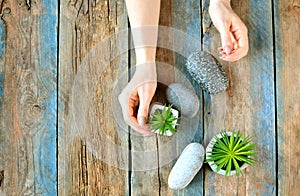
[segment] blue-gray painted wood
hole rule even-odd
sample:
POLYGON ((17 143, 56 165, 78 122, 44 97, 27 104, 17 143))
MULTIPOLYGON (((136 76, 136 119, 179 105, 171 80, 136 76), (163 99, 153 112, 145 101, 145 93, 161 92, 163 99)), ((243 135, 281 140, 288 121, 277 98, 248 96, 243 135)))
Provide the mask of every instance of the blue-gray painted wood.
POLYGON ((39 166, 39 170, 35 176, 37 190, 41 190, 41 194, 46 195, 55 195, 57 192, 57 140, 57 90, 58 87, 57 82, 57 66, 58 42, 57 38, 58 32, 58 2, 50 0, 43 0, 41 13, 39 16, 40 21, 39 24, 39 35, 40 33, 39 42, 40 52, 39 59, 40 65, 39 70, 40 72, 39 77, 41 81, 41 85, 43 85, 48 94, 44 103, 44 118, 43 116, 44 126, 33 139, 34 147, 34 164, 39 166))
POLYGON ((300 97, 299 76, 300 68, 299 64, 300 60, 300 33, 299 35, 300 23, 299 10, 300 1, 274 0, 273 6, 274 14, 274 21, 275 43, 276 79, 275 78, 276 83, 277 129, 277 147, 278 157, 277 161, 278 167, 277 174, 278 180, 277 195, 295 195, 300 185, 299 171, 300 159, 298 155, 300 151, 299 143, 300 131, 300 110, 299 103, 300 97))
POLYGON ((1 134, 5 134, 5 140, 0 139, 1 153, 6 153, 1 158, 1 166, 0 170, 4 169, 4 178, 1 186, 0 194, 9 195, 57 195, 57 170, 56 165, 57 161, 56 146, 57 136, 56 123, 57 109, 56 111, 57 97, 57 55, 58 45, 57 41, 58 7, 58 1, 44 0, 39 2, 25 2, 6 1, 2 3, 1 17, 4 22, 0 22, 0 90, 1 134))
POLYGON ((0 20, 0 111, 1 113, 2 103, 2 102, 4 98, 3 92, 4 82, 4 75, 3 71, 4 67, 4 59, 5 43, 5 25, 3 21, 4 20, 0 20))
MULTIPOLYGON (((3 21, 4 20, 0 20, 0 119, 1 119, 3 114, 2 109, 2 105, 4 97, 3 91, 4 85, 4 75, 3 71, 4 65, 4 53, 5 45, 4 47, 5 35, 5 25, 3 21)), ((5 144, 4 143, 5 138, 6 140, 5 134, 2 130, 1 132, 1 125, 0 128, 0 149, 4 149, 5 144)), ((1 150, 0 153, 0 170, 1 172, 4 168, 5 166, 4 155, 5 157, 5 152, 1 150)), ((1 190, 0 193, 1 195, 1 190)))
MULTIPOLYGON (((248 28, 249 42, 249 53, 246 57, 234 63, 221 62, 225 68, 230 80, 230 84, 225 97, 226 101, 226 111, 224 119, 224 128, 229 130, 232 129, 238 129, 252 135, 257 146, 258 154, 256 158, 257 162, 254 166, 247 169, 244 176, 238 177, 233 176, 229 178, 214 174, 211 170, 206 170, 205 175, 205 194, 210 195, 226 194, 233 195, 239 194, 260 195, 276 195, 276 156, 275 119, 275 102, 274 79, 274 64, 272 22, 272 6, 271 1, 250 1, 246 2, 236 1, 231 1, 233 8, 245 23, 248 28)), ((204 16, 205 20, 203 23, 209 29, 204 37, 204 45, 207 50, 212 52, 217 58, 219 55, 217 49, 221 46, 219 34, 211 23, 209 17, 204 16)), ((214 108, 214 99, 206 94, 205 102, 206 110, 205 114, 210 113, 212 108, 217 111, 223 109, 219 108, 214 108)), ((204 13, 208 14, 208 9, 209 1, 204 1, 204 13)), ((211 139, 212 133, 205 132, 206 143, 211 139)), ((206 117, 207 125, 210 121, 206 117)), ((213 131, 218 132, 218 130, 213 131)))
POLYGON ((257 144, 257 150, 258 154, 256 158, 257 162, 253 168, 249 168, 249 176, 247 177, 249 184, 249 190, 246 192, 251 195, 276 195, 276 157, 275 116, 275 92, 274 69, 275 65, 274 58, 273 34, 272 17, 272 4, 271 0, 267 1, 253 1, 248 2, 249 11, 247 17, 249 40, 249 53, 250 79, 250 89, 251 103, 250 101, 251 123, 250 130, 246 131, 254 136, 254 140, 257 144))
MULTIPOLYGON (((197 40, 197 43, 186 43, 186 49, 190 51, 189 47, 197 50, 201 50, 201 36, 202 38, 201 29, 201 2, 196 0, 185 0, 187 1, 174 0, 172 7, 172 14, 173 28, 187 34, 187 36, 197 40)), ((192 79, 185 67, 186 59, 189 55, 189 54, 184 57, 178 54, 175 54, 175 67, 184 75, 185 75, 194 88, 194 89, 197 94, 200 104, 197 117, 199 118, 198 127, 195 131, 193 142, 198 142, 202 145, 203 139, 203 123, 202 90, 198 84, 192 79)), ((203 169, 201 169, 189 185, 185 189, 178 191, 173 195, 203 195, 204 188, 203 187, 203 169)), ((179 80, 180 83, 180 78, 175 78, 175 80, 179 80)), ((182 128, 183 131, 186 128, 182 128)), ((176 38, 174 41, 176 42, 176 38)))

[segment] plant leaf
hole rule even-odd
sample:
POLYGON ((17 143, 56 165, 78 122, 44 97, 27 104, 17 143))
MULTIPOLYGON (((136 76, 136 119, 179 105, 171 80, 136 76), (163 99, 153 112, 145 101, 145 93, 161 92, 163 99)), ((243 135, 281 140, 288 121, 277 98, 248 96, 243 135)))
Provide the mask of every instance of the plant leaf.
POLYGON ((236 160, 233 158, 233 162, 235 167, 236 173, 236 174, 238 177, 241 173, 242 172, 236 160))
POLYGON ((244 146, 238 149, 237 148, 235 152, 249 151, 255 149, 256 145, 254 144, 247 144, 249 145, 244 145, 244 146))
MULTIPOLYGON (((234 135, 234 131, 233 131, 230 137, 230 140, 228 146, 229 144, 229 150, 232 151, 233 151, 234 143, 234 137, 235 139, 234 135)), ((227 138, 228 138, 228 137, 227 136, 227 138)))
POLYGON ((231 173, 232 159, 229 159, 229 161, 226 168, 226 173, 225 174, 226 176, 229 175, 230 171, 231 173))

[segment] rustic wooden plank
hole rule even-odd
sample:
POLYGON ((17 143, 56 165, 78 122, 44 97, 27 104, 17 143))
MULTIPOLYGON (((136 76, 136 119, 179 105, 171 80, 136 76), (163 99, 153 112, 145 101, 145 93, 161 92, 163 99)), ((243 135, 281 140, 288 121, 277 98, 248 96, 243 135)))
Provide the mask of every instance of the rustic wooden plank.
POLYGON ((123 32, 123 44, 117 39, 107 39, 115 34, 127 28, 127 17, 124 2, 115 0, 103 1, 69 1, 65 0, 61 2, 60 33, 60 58, 59 83, 60 87, 59 94, 59 175, 59 194, 64 195, 129 195, 128 174, 128 135, 127 126, 121 127, 114 115, 114 109, 119 108, 114 91, 115 82, 123 83, 129 79, 120 76, 127 70, 128 62, 128 55, 126 51, 121 56, 120 45, 125 44, 126 48, 128 34, 123 32), (125 153, 121 155, 117 147, 124 149, 125 153))
MULTIPOLYGON (((158 46, 158 48, 156 56, 156 60, 158 63, 157 69, 159 85, 156 93, 156 97, 154 97, 153 102, 167 103, 166 94, 166 89, 168 85, 175 81, 175 73, 173 68, 174 64, 174 52, 169 48, 164 48, 158 46)), ((168 177, 174 163, 165 163, 166 158, 166 154, 169 154, 168 150, 165 145, 170 142, 170 138, 162 136, 157 136, 157 143, 158 169, 159 195, 170 195, 173 191, 170 190, 168 184, 168 177)), ((172 27, 172 0, 161 1, 161 7, 159 21, 159 25, 162 27, 172 27)), ((172 36, 168 37, 164 36, 165 37, 158 40, 165 39, 163 40, 170 39, 169 42, 173 39, 172 36)))
POLYGON ((300 176, 299 175, 299 167, 300 161, 299 156, 300 148, 298 144, 300 125, 299 121, 300 117, 299 97, 300 99, 299 74, 300 70, 299 66, 300 58, 299 54, 300 52, 300 8, 300 0, 290 1, 280 1, 274 0, 274 14, 276 58, 276 74, 277 106, 277 113, 278 159, 278 195, 296 195, 296 190, 299 185, 300 176))
MULTIPOLYGON (((5 25, 3 20, 0 20, 0 119, 4 118, 3 117, 2 107, 2 103, 4 99, 3 91, 4 85, 4 61, 5 41, 5 25)), ((5 143, 4 143, 6 138, 5 133, 2 131, 0 131, 0 172, 1 170, 0 179, 0 194, 3 194, 4 173, 5 163, 5 158, 4 160, 5 154, 5 153, 3 149, 5 149, 5 143)), ((0 130, 2 130, 2 126, 0 126, 0 130)))
POLYGON ((160 187, 158 168, 158 164, 157 145, 157 140, 156 136, 148 137, 136 137, 131 134, 131 148, 132 152, 131 154, 132 158, 132 162, 131 183, 131 195, 159 195, 160 187), (143 153, 147 151, 149 153, 143 153), (150 160, 150 162, 147 161, 150 160))
MULTIPOLYGON (((130 129, 130 139, 131 161, 131 170, 130 174, 131 184, 131 195, 160 195, 160 191, 161 186, 160 182, 159 163, 158 143, 159 137, 155 135, 150 137, 145 137, 137 134, 134 130, 130 129)), ((136 59, 136 54, 135 54, 133 41, 131 36, 130 50, 131 49, 129 72, 130 70, 130 76, 132 77, 135 71, 136 59)), ((162 98, 165 87, 159 83, 158 84, 157 89, 152 101, 153 102, 157 101, 161 102, 165 100, 166 97, 162 98)), ((161 15, 166 15, 164 12, 167 6, 164 6, 169 2, 161 2, 160 11, 160 18, 159 24, 165 23, 166 24, 168 23, 167 18, 161 19, 161 15)), ((171 53, 163 48, 157 48, 156 61, 160 61, 157 59, 162 59, 163 53, 171 53)), ((158 82, 161 75, 157 64, 158 82)), ((164 59, 167 61, 168 58, 164 59)))
MULTIPOLYGON (((248 21, 249 47, 251 48, 249 52, 250 60, 249 66, 251 66, 250 71, 250 94, 251 98, 250 102, 251 122, 251 127, 246 131, 254 136, 254 140, 257 144, 258 157, 256 157, 257 161, 253 168, 249 168, 249 176, 247 176, 247 186, 248 184, 247 194, 252 195, 258 194, 265 195, 276 195, 276 177, 276 159, 277 153, 276 155, 275 114, 275 89, 274 84, 275 78, 274 74, 275 64, 274 60, 273 31, 273 26, 270 22, 272 19, 272 1, 251 1, 247 3, 250 10, 252 11, 248 13, 248 21)), ((245 11, 238 14, 246 13, 245 11)))
MULTIPOLYGON (((179 2, 175 1, 161 1, 160 26, 166 26, 171 28, 161 28, 159 36, 165 36, 159 38, 158 45, 158 49, 156 59, 157 63, 158 81, 159 82, 155 97, 153 98, 153 102, 158 101, 165 103, 166 101, 165 94, 166 86, 176 80, 178 82, 187 83, 186 79, 182 76, 187 76, 187 72, 184 68, 185 58, 179 55, 175 55, 174 50, 182 55, 186 55, 186 51, 184 51, 183 47, 189 47, 190 43, 184 43, 184 46, 179 46, 177 40, 176 34, 178 34, 178 30, 182 30, 180 34, 184 36, 183 38, 187 40, 188 35, 185 35, 184 32, 199 39, 199 44, 196 48, 200 49, 200 2, 196 1, 179 2), (181 75, 171 67, 175 65, 176 62, 177 69, 181 71, 181 75), (167 35, 162 33, 170 33, 167 35)), ((157 161, 157 166, 150 170, 142 172, 134 171, 132 173, 132 194, 137 195, 197 195, 202 194, 203 190, 202 172, 199 173, 189 187, 182 191, 173 191, 169 188, 167 183, 169 173, 175 162, 169 161, 170 156, 174 156, 174 151, 177 156, 180 154, 185 146, 177 145, 176 139, 183 140, 183 138, 175 138, 175 144, 170 137, 157 136, 156 137, 139 139, 135 138, 131 138, 131 142, 133 150, 139 150, 146 149, 150 150, 157 148, 157 154, 153 153, 154 162, 157 161)), ((194 141, 201 142, 202 140, 202 117, 198 117, 200 122, 198 128, 194 141)), ((185 131, 191 126, 187 123, 181 126, 179 131, 185 131)), ((133 168, 135 168, 134 164, 138 164, 139 159, 133 156, 132 159, 133 168)), ((195 85, 195 88, 198 93, 200 100, 202 92, 199 86, 195 85)), ((134 62, 134 54, 131 61, 134 62)))
MULTIPOLYGON (((49 0, 39 1, 40 2, 16 1, 6 1, 1 3, 1 9, 2 18, 5 24, 5 65, 1 65, 3 98, 1 114, 1 131, 5 136, 3 142, 1 139, 1 153, 5 153, 4 158, 4 179, 2 180, 3 194, 18 195, 56 195, 56 96, 57 42, 57 3, 49 0)), ((1 52, 3 55, 3 42, 1 42, 1 52)))
MULTIPOLYGON (((156 136, 146 137, 136 136, 132 130, 130 138, 131 144, 132 169, 131 176, 131 195, 166 195, 165 190, 168 190, 167 179, 171 165, 161 168, 161 157, 160 151, 165 149, 161 149, 161 143, 165 140, 164 136, 154 135, 156 136)), ((158 45, 156 56, 157 77, 158 85, 154 96, 152 102, 166 103, 166 98, 165 93, 166 89, 166 85, 174 80, 174 70, 172 69, 173 63, 173 52, 167 48, 159 47, 158 45), (162 63, 167 64, 169 68, 162 66, 162 63)), ((170 26, 171 22, 171 0, 161 1, 159 21, 159 26, 170 26)), ((131 58, 131 76, 134 72, 134 68, 136 57, 134 51, 131 51, 131 58)), ((131 44, 131 48, 133 48, 133 44, 131 44)))
MULTIPOLYGON (((160 188, 159 173, 158 167, 159 167, 158 161, 157 144, 157 136, 143 137, 145 136, 140 135, 130 128, 130 142, 129 146, 130 152, 130 171, 129 175, 130 181, 130 195, 138 196, 155 195, 159 195, 160 188)), ((130 79, 135 72, 136 58, 132 36, 130 33, 130 46, 129 44, 130 52, 130 59, 128 69, 129 67, 130 79)))
MULTIPOLYGON (((253 136, 257 146, 258 155, 256 164, 245 171, 245 175, 238 177, 234 176, 230 177, 224 177, 213 173, 208 169, 205 170, 205 193, 209 195, 276 195, 276 166, 275 131, 274 74, 273 45, 272 22, 272 6, 271 1, 231 1, 233 8, 245 23, 248 28, 249 40, 249 53, 247 57, 242 59, 235 63, 228 63, 221 61, 225 68, 230 80, 230 84, 226 94, 215 97, 206 96, 206 110, 205 115, 212 114, 211 116, 217 119, 221 119, 222 123, 216 121, 214 126, 206 124, 205 139, 206 145, 214 134, 223 128, 230 130, 232 129, 245 131, 253 136), (215 107, 219 103, 224 104, 225 111, 220 107, 215 107), (214 127, 214 130, 208 130, 209 126, 214 127), (219 114, 225 114, 221 117, 219 114)), ((218 57, 217 49, 220 45, 219 34, 211 24, 209 17, 205 16, 203 23, 207 32, 204 36, 204 47, 218 57)), ((209 14, 207 13, 209 1, 204 1, 204 14, 209 14)))
MULTIPOLYGON (((188 0, 184 1, 174 0, 172 3, 172 26, 173 28, 182 32, 182 34, 180 34, 181 39, 187 41, 182 43, 182 46, 176 44, 180 38, 174 37, 174 42, 175 46, 180 48, 173 48, 177 52, 174 57, 175 64, 176 70, 175 81, 184 84, 188 86, 192 85, 198 97, 200 104, 198 114, 192 119, 184 119, 185 123, 180 124, 179 131, 185 132, 191 129, 197 129, 192 131, 188 134, 193 133, 190 140, 188 137, 183 135, 187 139, 191 142, 199 142, 201 145, 203 141, 203 125, 202 90, 198 84, 194 82, 190 75, 187 71, 185 67, 186 59, 191 53, 202 49, 201 42, 202 33, 201 26, 201 1, 193 0, 188 0), (197 126, 193 125, 197 122, 197 126), (180 47, 184 48, 183 51, 180 47)), ((173 194, 176 195, 204 195, 203 178, 203 169, 201 169, 194 178, 192 182, 184 189, 180 191, 174 191, 173 194)), ((177 150, 178 156, 182 153, 184 147, 182 141, 179 141, 184 138, 178 138, 177 146, 177 150)))
MULTIPOLYGON (((158 168, 159 166, 158 162, 157 143, 157 136, 153 136, 147 137, 141 135, 137 133, 132 129, 130 127, 130 158, 131 162, 130 169, 130 195, 137 196, 155 195, 159 195, 160 189, 159 172, 158 168)), ((131 49, 130 54, 130 64, 129 66, 130 78, 132 77, 135 71, 136 59, 132 37, 131 36, 130 49, 131 49)))
MULTIPOLYGON (((184 55, 186 51, 182 51, 183 46, 179 46, 172 42, 177 42, 174 31, 182 30, 180 36, 185 32, 192 36, 200 38, 200 14, 200 3, 196 1, 179 2, 175 1, 161 1, 160 24, 161 27, 159 36, 165 36, 163 37, 159 37, 157 55, 156 55, 158 79, 158 87, 153 102, 160 101, 158 102, 166 103, 166 99, 165 94, 166 86, 175 81, 186 83, 185 78, 182 78, 182 75, 187 75, 187 73, 184 69, 184 58, 179 55, 175 55, 174 51, 178 52, 184 55), (173 67, 176 63, 178 71, 179 69, 184 74, 176 74, 176 73, 173 67)), ((189 195, 202 193, 202 186, 203 182, 201 178, 202 174, 200 171, 200 173, 189 187, 182 191, 172 191, 168 186, 168 175, 174 164, 173 159, 168 162, 171 156, 174 156, 174 152, 178 156, 182 151, 185 146, 180 145, 176 146, 179 140, 184 138, 175 138, 175 144, 172 140, 174 136, 170 138, 162 136, 158 136, 150 138, 136 138, 131 136, 131 142, 133 150, 150 150, 157 149, 157 152, 153 151, 152 155, 154 164, 156 161, 158 166, 152 165, 154 168, 144 172, 132 171, 132 195, 189 195)), ((195 138, 196 141, 201 142, 202 138, 202 126, 201 124, 195 138)), ((139 164, 139 159, 133 156, 132 159, 133 169, 139 164)), ((186 131, 189 125, 187 124, 181 126, 180 131, 186 131)), ((200 88, 196 86, 196 91, 199 90, 199 95, 201 98, 201 92, 200 88)), ((134 55, 132 55, 132 62, 135 60, 134 55)), ((188 47, 188 42, 183 44, 188 47)), ((197 47, 200 48, 200 43, 197 47)), ((202 116, 200 120, 202 123, 202 116)))

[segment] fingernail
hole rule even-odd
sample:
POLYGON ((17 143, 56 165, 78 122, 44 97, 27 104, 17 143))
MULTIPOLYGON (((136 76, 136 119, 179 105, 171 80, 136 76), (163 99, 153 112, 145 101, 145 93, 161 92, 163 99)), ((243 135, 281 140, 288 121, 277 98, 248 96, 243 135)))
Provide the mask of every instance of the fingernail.
POLYGON ((139 124, 140 126, 144 126, 146 123, 146 118, 144 117, 140 117, 139 120, 139 124))
POLYGON ((231 52, 231 48, 229 46, 225 46, 225 50, 226 54, 230 54, 231 52))

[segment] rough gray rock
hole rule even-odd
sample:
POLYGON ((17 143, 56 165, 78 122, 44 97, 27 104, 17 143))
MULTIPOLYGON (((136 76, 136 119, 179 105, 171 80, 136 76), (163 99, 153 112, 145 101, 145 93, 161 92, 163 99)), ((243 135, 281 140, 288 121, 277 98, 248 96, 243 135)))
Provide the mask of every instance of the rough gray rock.
POLYGON ((201 168, 203 164, 204 156, 204 149, 202 145, 198 143, 190 143, 184 150, 178 159, 176 163, 172 169, 169 175, 168 182, 169 187, 174 190, 179 190, 185 188, 192 180, 201 168))
POLYGON ((191 75, 192 77, 203 89, 211 94, 215 94, 223 92, 227 89, 228 83, 228 78, 224 70, 216 59, 210 54, 206 52, 202 51, 197 51, 189 56, 187 61, 187 65, 186 66, 188 71, 191 75))
POLYGON ((199 107, 199 103, 198 98, 194 90, 182 84, 178 83, 173 83, 168 86, 166 93, 168 101, 172 104, 174 108, 178 109, 181 113, 181 115, 185 116, 190 118, 195 116, 197 114, 199 107))

